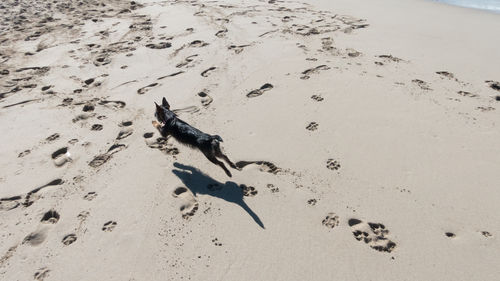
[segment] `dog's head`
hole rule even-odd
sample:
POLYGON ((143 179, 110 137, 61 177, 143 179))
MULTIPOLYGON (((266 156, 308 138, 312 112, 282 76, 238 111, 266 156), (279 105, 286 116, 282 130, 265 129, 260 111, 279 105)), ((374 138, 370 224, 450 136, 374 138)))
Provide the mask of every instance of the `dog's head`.
POLYGON ((162 103, 163 104, 159 105, 155 102, 156 109, 155 114, 157 121, 153 121, 153 126, 158 129, 161 130, 161 129, 168 121, 174 117, 175 117, 175 114, 171 111, 170 110, 170 106, 165 97, 162 99, 162 103))

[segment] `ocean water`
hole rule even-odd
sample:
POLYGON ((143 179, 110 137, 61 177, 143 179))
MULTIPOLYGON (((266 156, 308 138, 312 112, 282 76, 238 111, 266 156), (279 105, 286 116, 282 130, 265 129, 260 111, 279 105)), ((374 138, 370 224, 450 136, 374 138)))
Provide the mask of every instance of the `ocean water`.
POLYGON ((500 13, 500 0, 434 0, 436 1, 464 7, 471 8, 487 10, 493 11, 499 13, 500 13))

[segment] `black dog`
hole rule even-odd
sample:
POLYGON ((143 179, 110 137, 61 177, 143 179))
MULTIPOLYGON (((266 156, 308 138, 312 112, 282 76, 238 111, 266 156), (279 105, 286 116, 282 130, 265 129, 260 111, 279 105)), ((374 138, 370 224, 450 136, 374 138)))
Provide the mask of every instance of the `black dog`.
POLYGON ((193 148, 197 148, 213 163, 221 167, 229 177, 232 177, 231 173, 226 167, 223 162, 219 161, 217 157, 221 158, 227 162, 232 168, 239 170, 235 164, 223 153, 220 147, 220 142, 223 142, 222 138, 217 135, 209 135, 193 127, 177 117, 175 113, 170 110, 170 106, 165 98, 163 98, 161 106, 155 103, 156 107, 155 116, 159 122, 153 121, 153 126, 157 128, 163 137, 170 135, 176 139, 179 142, 193 148))

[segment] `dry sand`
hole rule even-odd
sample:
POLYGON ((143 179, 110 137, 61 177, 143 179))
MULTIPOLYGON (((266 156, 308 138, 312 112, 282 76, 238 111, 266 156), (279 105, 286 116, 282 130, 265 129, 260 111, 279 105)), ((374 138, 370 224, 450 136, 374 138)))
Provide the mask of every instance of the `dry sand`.
POLYGON ((105 1, 6 1, 1 1, 0 66, 0 227, 0 280, 448 280, 500 280, 500 141, 500 88, 499 15, 418 0, 384 1, 311 0, 307 3, 288 1, 105 1), (182 119, 206 132, 222 136, 224 148, 233 161, 254 161, 228 178, 220 168, 210 163, 201 153, 161 137, 152 126, 154 104, 165 96, 182 119))

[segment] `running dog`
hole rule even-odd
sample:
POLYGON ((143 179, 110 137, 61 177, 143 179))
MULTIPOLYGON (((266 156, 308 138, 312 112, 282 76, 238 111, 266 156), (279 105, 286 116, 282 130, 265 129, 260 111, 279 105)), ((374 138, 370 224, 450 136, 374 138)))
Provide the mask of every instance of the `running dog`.
POLYGON ((155 116, 158 121, 153 121, 153 126, 158 129, 161 135, 166 138, 169 135, 173 137, 179 142, 192 148, 197 148, 206 156, 208 160, 222 168, 229 177, 233 176, 223 163, 216 158, 222 158, 232 169, 241 170, 221 151, 220 142, 224 142, 221 137, 217 135, 209 135, 195 128, 177 117, 175 113, 170 110, 170 106, 165 97, 163 97, 161 106, 155 102, 156 108, 155 116))

